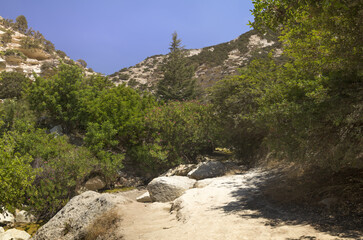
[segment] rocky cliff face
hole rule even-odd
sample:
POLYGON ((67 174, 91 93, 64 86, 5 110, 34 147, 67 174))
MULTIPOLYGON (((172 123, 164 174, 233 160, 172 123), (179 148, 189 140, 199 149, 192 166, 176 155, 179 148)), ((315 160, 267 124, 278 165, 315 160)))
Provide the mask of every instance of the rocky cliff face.
MULTIPOLYGON (((262 34, 254 30, 243 34, 232 41, 200 49, 186 49, 189 63, 195 67, 195 77, 200 86, 204 89, 211 86, 217 81, 222 79, 227 76, 237 74, 239 68, 242 68, 256 56, 265 57, 271 50, 275 50, 275 56, 278 57, 281 55, 280 45, 276 36, 271 33, 262 34)), ((109 76, 116 84, 120 84, 124 83, 132 87, 138 88, 142 90, 152 90, 156 84, 163 76, 161 67, 168 55, 156 55, 147 58, 134 66, 122 69, 109 76)))
MULTIPOLYGON (((43 76, 47 76, 51 75, 55 72, 54 69, 62 62, 76 64, 82 67, 79 63, 72 60, 61 51, 53 49, 49 49, 43 44, 39 44, 38 46, 34 47, 29 46, 25 47, 25 41, 33 42, 36 38, 36 34, 43 36, 38 32, 28 30, 27 33, 22 33, 16 30, 13 25, 5 22, 6 20, 0 17, 0 71, 7 71, 9 72, 14 71, 23 73, 33 79, 33 73, 43 76)), ((92 72, 85 69, 87 74, 92 74, 92 72)), ((43 42, 48 41, 43 38, 43 42)))

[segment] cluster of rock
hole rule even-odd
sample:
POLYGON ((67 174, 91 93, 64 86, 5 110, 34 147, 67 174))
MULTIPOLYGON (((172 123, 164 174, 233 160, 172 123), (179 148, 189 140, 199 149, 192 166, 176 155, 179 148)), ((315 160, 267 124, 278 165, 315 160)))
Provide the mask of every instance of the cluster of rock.
MULTIPOLYGON (((3 209, 2 213, 0 213, 0 225, 4 226, 8 226, 12 227, 16 223, 32 223, 36 221, 35 217, 24 210, 18 210, 18 208, 15 212, 15 216, 11 213, 8 211, 3 209)), ((4 228, 0 227, 0 240, 27 240, 31 237, 27 232, 20 230, 12 228, 5 231, 4 228)))
POLYGON ((200 162, 198 165, 193 164, 181 165, 170 170, 161 176, 154 179, 148 184, 146 193, 137 198, 137 201, 142 202, 167 202, 175 200, 182 195, 187 190, 193 188, 198 188, 206 186, 208 184, 208 180, 204 180, 202 179, 212 178, 224 175, 232 170, 235 173, 242 172, 245 170, 241 167, 229 162, 225 163, 217 161, 200 162))
MULTIPOLYGON (((41 240, 56 239, 60 240, 83 239, 90 230, 95 222, 104 221, 100 218, 106 213, 117 212, 116 209, 122 205, 127 204, 133 201, 121 194, 99 193, 92 191, 86 191, 73 198, 48 222, 39 229, 32 239, 35 240, 41 240)), ((140 202, 166 202, 173 201, 181 196, 189 189, 197 187, 203 187, 207 185, 212 178, 224 175, 229 172, 244 172, 244 168, 232 163, 224 163, 216 161, 201 162, 198 165, 192 164, 181 165, 152 180, 147 187, 147 192, 136 200, 140 202)), ((89 180, 96 186, 101 187, 98 177, 89 180)))

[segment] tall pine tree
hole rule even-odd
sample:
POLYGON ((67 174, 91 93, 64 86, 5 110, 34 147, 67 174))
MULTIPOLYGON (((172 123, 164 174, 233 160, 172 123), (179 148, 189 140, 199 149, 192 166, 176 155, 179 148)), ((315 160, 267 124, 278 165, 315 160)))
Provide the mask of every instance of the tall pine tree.
POLYGON ((193 66, 188 66, 186 59, 186 54, 183 47, 181 45, 181 41, 178 37, 176 31, 172 35, 172 41, 170 44, 170 52, 168 57, 165 63, 162 68, 164 74, 164 78, 158 82, 157 89, 157 94, 161 99, 168 100, 177 100, 181 101, 195 98, 196 94, 196 80, 193 78, 194 74, 194 70, 193 66))

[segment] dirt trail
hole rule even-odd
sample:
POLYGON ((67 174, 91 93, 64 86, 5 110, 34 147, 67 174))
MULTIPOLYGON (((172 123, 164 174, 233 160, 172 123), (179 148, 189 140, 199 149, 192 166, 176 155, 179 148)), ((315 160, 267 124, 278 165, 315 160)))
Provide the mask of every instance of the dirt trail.
MULTIPOLYGON (((263 217, 255 210, 250 210, 247 205, 255 196, 259 194, 259 185, 270 178, 269 173, 256 169, 241 175, 226 176, 207 180, 203 180, 206 186, 202 188, 196 188, 188 190, 178 201, 176 209, 170 212, 171 203, 150 203, 146 204, 135 202, 122 206, 119 210, 123 219, 119 228, 125 240, 202 240, 290 240, 309 240, 354 239, 352 238, 341 238, 317 231, 312 227, 307 224, 292 225, 280 224, 277 225, 271 224, 270 220, 263 217)), ((279 210, 274 208, 263 202, 265 208, 269 209, 272 214, 282 215, 287 214, 279 210)))

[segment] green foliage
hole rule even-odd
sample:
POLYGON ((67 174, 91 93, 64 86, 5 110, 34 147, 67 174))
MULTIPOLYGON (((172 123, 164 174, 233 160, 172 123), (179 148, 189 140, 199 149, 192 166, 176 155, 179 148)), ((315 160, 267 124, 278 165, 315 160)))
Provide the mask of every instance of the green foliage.
MULTIPOLYGON (((257 134, 259 129, 265 129, 262 133, 263 141, 271 152, 294 161, 307 161, 335 169, 344 166, 361 167, 362 131, 362 83, 361 58, 362 54, 359 41, 361 34, 359 8, 359 1, 350 0, 344 5, 339 1, 292 1, 278 0, 264 1, 254 1, 255 8, 253 12, 255 16, 255 22, 250 25, 264 30, 269 27, 281 33, 280 39, 283 45, 285 60, 279 62, 270 57, 266 59, 252 62, 247 68, 242 71, 240 76, 220 82, 214 89, 212 93, 212 99, 217 109, 228 116, 232 116, 229 123, 241 124, 240 130, 244 128, 251 129, 253 134, 257 134)), ((233 131, 234 127, 228 127, 233 131)))
MULTIPOLYGON (((104 146, 113 147, 114 150, 121 150, 138 142, 139 135, 143 128, 143 122, 145 111, 156 104, 154 99, 148 95, 141 96, 137 91, 124 85, 120 85, 114 88, 106 89, 99 92, 99 94, 88 103, 89 123, 94 123, 89 125, 89 128, 98 130, 102 134, 106 134, 106 136, 102 137, 106 141, 104 143, 98 142, 104 146), (117 146, 113 146, 115 142, 110 142, 110 137, 114 137, 118 142, 117 146), (113 136, 107 136, 107 134, 111 134, 113 136)), ((89 143, 99 141, 98 137, 90 134, 93 131, 88 131, 86 141, 89 143), (95 136, 97 140, 94 140, 95 136)))
POLYGON ((170 53, 162 69, 163 70, 164 78, 158 82, 157 87, 157 94, 161 99, 168 100, 177 100, 181 101, 195 98, 197 94, 196 80, 193 79, 194 75, 194 68, 191 66, 187 66, 186 56, 182 46, 181 48, 181 40, 177 38, 177 33, 175 32, 172 36, 172 41, 170 45, 170 53))
MULTIPOLYGON (((47 134, 45 129, 37 129, 35 126, 35 119, 34 115, 28 108, 26 102, 19 102, 11 100, 6 100, 0 107, 0 133, 3 138, 0 138, 0 146, 3 150, 3 142, 9 151, 0 151, 0 161, 6 161, 0 168, 0 176, 6 178, 4 181, 13 181, 15 186, 21 190, 21 194, 9 188, 9 198, 1 198, 5 203, 1 202, 2 205, 23 204, 27 205, 30 211, 37 216, 43 219, 48 219, 64 206, 69 199, 75 195, 76 188, 91 175, 96 173, 102 176, 108 181, 112 180, 116 173, 122 166, 121 162, 123 155, 112 156, 105 154, 96 156, 93 152, 84 147, 77 147, 68 143, 68 137, 59 135, 47 134), (12 162, 7 159, 11 156, 19 170, 14 168, 14 174, 1 175, 6 169, 13 170, 12 162), (19 186, 21 177, 20 168, 24 173, 24 178, 30 182, 23 188, 19 186), (15 194, 19 197, 17 201, 10 201, 11 194, 15 194), (33 175, 30 177, 26 169, 30 169, 33 175)), ((6 183, 3 187, 7 187, 6 183)))
POLYGON ((28 59, 27 58, 23 53, 18 50, 14 49, 7 49, 4 53, 3 51, 4 56, 14 56, 22 58, 24 60, 28 59))
POLYGON ((8 209, 13 209, 20 206, 24 201, 26 190, 30 188, 35 176, 35 172, 30 164, 33 159, 28 155, 22 155, 18 154, 15 150, 15 146, 16 142, 12 137, 6 134, 0 137, 0 182, 1 180, 0 189, 0 205, 8 209))
POLYGON ((25 88, 30 84, 31 80, 24 75, 24 74, 16 72, 5 72, 5 71, 0 73, 0 99, 9 98, 20 98, 25 88))
POLYGON ((41 75, 44 77, 50 77, 56 74, 57 72, 57 64, 54 62, 44 62, 41 66, 41 68, 40 68, 42 72, 41 75))
POLYGON ((211 94, 209 97, 215 111, 215 119, 221 127, 219 134, 219 138, 222 145, 232 149, 237 157, 241 159, 246 164, 252 164, 263 151, 263 138, 267 135, 266 126, 260 122, 257 116, 259 108, 258 100, 263 92, 263 86, 260 82, 264 82, 270 77, 269 75, 273 70, 274 66, 273 63, 264 62, 259 65, 259 62, 253 62, 249 67, 241 71, 241 75, 227 78, 218 82, 209 90, 211 94), (259 66, 263 66, 272 71, 265 71, 259 66))
POLYGON ((119 73, 118 75, 119 79, 124 80, 128 80, 129 79, 129 75, 125 73, 119 73))
POLYGON ((211 107, 195 101, 189 102, 172 102, 150 109, 145 117, 145 123, 146 129, 142 141, 137 145, 131 149, 131 155, 135 157, 141 166, 147 171, 158 173, 178 164, 188 162, 195 162, 197 155, 212 151, 215 143, 216 123, 213 119, 211 107))
POLYGON ((44 40, 43 45, 44 43, 44 50, 49 53, 51 53, 55 51, 55 47, 53 43, 52 42, 48 40, 44 40))
POLYGON ((44 79, 38 76, 37 76, 35 81, 31 86, 28 93, 28 97, 31 107, 41 113, 45 113, 51 117, 55 123, 62 123, 66 129, 69 130, 77 126, 82 113, 80 104, 81 92, 80 93, 83 77, 83 73, 77 66, 61 65, 59 68, 59 72, 50 79, 44 79))
POLYGON ((16 19, 15 28, 20 32, 25 33, 25 32, 28 28, 28 24, 26 19, 24 15, 19 15, 16 19))
POLYGON ((34 49, 32 48, 39 49, 40 47, 40 42, 35 39, 34 37, 27 36, 23 38, 22 37, 21 43, 21 47, 24 49, 34 49))
POLYGON ((1 40, 5 45, 6 47, 6 44, 11 42, 12 40, 12 36, 13 32, 9 30, 6 30, 4 34, 1 36, 1 40))
POLYGON ((82 67, 86 68, 87 66, 87 65, 86 61, 82 59, 78 59, 77 62, 81 64, 82 67))
MULTIPOLYGON (((257 30, 250 30, 231 42, 218 44, 212 47, 203 48, 200 54, 194 55, 188 58, 188 63, 194 66, 198 67, 204 64, 210 67, 214 67, 222 65, 224 61, 228 59, 228 54, 233 50, 238 49, 241 54, 245 54, 249 51, 248 47, 250 36, 255 35, 262 36, 261 32, 257 30)), ((267 39, 269 41, 277 42, 278 40, 277 35, 271 31, 268 31, 264 36, 263 34, 263 39, 267 39)), ((263 48, 265 49, 260 49, 261 53, 259 55, 263 56, 268 54, 268 48, 263 48)), ((279 48, 279 43, 274 44, 274 48, 279 48)))
POLYGON ((12 19, 2 19, 2 25, 6 28, 12 28, 14 25, 14 23, 12 19))
POLYGON ((66 53, 60 50, 56 50, 56 52, 61 59, 62 57, 62 59, 66 57, 67 56, 66 53))

